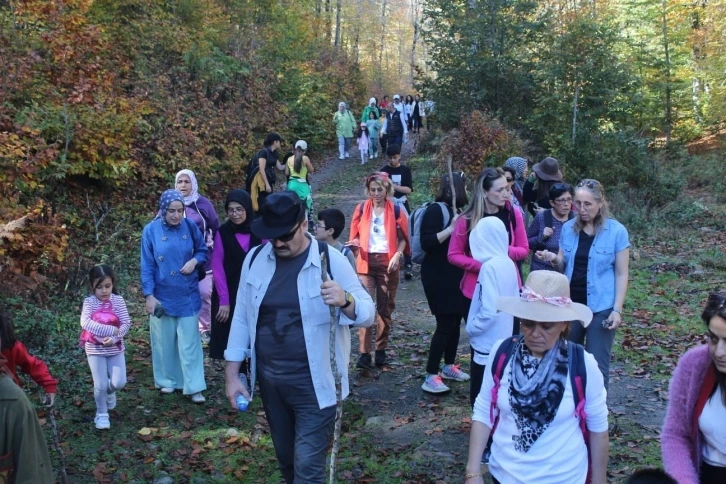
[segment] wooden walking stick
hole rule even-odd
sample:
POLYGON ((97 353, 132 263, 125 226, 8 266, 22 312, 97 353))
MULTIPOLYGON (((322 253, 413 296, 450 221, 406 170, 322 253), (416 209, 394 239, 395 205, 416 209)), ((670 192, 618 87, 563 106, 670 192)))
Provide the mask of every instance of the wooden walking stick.
MULTIPOLYGON (((338 324, 338 314, 334 306, 329 306, 330 314, 330 332, 329 345, 331 369, 334 377, 336 396, 336 410, 333 443, 330 460, 329 482, 332 484, 336 482, 336 463, 342 426, 343 403, 341 375, 338 369, 336 355, 336 336, 338 324)), ((328 271, 328 266, 329 262, 324 253, 320 253, 321 265, 321 277, 324 283, 329 280, 328 271)))
POLYGON ((456 216, 457 211, 456 202, 456 197, 455 186, 453 178, 452 165, 452 156, 448 154, 447 159, 447 166, 449 178, 451 194, 452 198, 452 205, 454 216, 456 216))
POLYGON ((51 425, 53 441, 53 447, 57 454, 60 468, 57 477, 61 484, 68 484, 68 479, 65 462, 65 458, 60 442, 59 434, 55 417, 55 408, 50 402, 50 398, 46 396, 45 404, 51 425))

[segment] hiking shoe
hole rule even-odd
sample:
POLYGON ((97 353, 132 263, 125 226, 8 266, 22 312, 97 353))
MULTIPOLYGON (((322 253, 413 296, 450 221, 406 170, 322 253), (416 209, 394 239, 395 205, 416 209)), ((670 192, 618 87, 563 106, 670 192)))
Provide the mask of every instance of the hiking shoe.
POLYGON ((423 391, 434 394, 437 394, 449 392, 451 389, 443 383, 442 378, 438 375, 428 374, 426 377, 424 382, 421 387, 423 391))
POLYGON ((116 408, 117 402, 117 396, 116 392, 112 392, 114 393, 109 393, 108 392, 106 402, 107 400, 107 406, 108 410, 112 410, 116 408))
POLYGON ((470 380, 470 376, 466 373, 461 370, 459 365, 443 365, 441 371, 441 376, 445 379, 447 379, 461 382, 470 380))
POLYGON ((192 402, 197 404, 201 404, 206 402, 206 400, 204 396, 203 396, 201 392, 197 392, 197 393, 191 395, 190 397, 192 402))
POLYGON ((345 158, 347 158, 345 159, 350 158, 350 154, 349 153, 345 153, 345 158))
POLYGON ((203 346, 208 346, 210 342, 211 338, 211 336, 210 331, 202 331, 201 334, 201 341, 203 346))
POLYGON ((387 357, 386 352, 385 350, 376 350, 375 353, 375 364, 377 367, 381 367, 385 365, 387 361, 387 357))
POLYGON ((108 413, 104 413, 100 414, 96 414, 94 421, 96 429, 110 429, 110 422, 108 413))
POLYGON ((411 264, 407 264, 406 266, 405 264, 405 269, 404 276, 405 280, 412 280, 413 277, 412 266, 411 264))
POLYGON ((342 160, 345 158, 344 155, 339 155, 339 158, 337 159, 342 160))
POLYGON ((372 367, 371 356, 372 355, 365 353, 367 354, 361 354, 357 362, 356 367, 364 369, 368 369, 372 367))
POLYGON ((159 389, 162 394, 171 394, 175 392, 175 389, 170 387, 163 387, 159 389))

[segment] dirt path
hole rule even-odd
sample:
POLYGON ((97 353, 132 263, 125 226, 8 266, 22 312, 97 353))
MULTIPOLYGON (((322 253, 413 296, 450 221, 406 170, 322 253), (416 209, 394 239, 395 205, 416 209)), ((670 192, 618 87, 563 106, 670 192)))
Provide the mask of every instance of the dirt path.
MULTIPOLYGON (((391 467, 388 475, 398 477, 395 482, 435 483, 460 481, 466 462, 471 415, 467 383, 451 383, 452 393, 440 396, 432 396, 421 391, 430 340, 436 323, 427 305, 418 273, 412 281, 401 280, 398 293, 389 349, 390 364, 381 370, 361 371, 353 367, 357 358, 357 336, 353 333, 353 351, 350 370, 351 396, 345 408, 356 407, 362 417, 347 436, 363 434, 368 442, 374 442, 376 452, 396 456, 406 463, 406 469, 391 467)), ((611 413, 611 438, 625 440, 632 456, 642 452, 642 440, 657 439, 665 410, 665 385, 651 379, 645 374, 629 375, 623 362, 614 361, 611 373, 611 388, 608 400, 611 413)), ((336 206, 349 216, 363 197, 361 178, 374 167, 382 166, 384 161, 378 160, 366 171, 349 160, 344 161, 332 160, 315 176, 314 187, 316 193, 316 207, 336 206)), ((375 464, 386 465, 385 460, 374 462, 354 457, 351 462, 342 458, 342 467, 351 469, 345 475, 357 482, 372 482, 369 468, 375 464)), ((458 361, 467 372, 469 364, 468 337, 462 324, 458 361)), ((616 482, 633 468, 611 458, 612 482, 616 482)), ((352 454, 365 451, 353 438, 352 454)), ((404 150, 404 160, 413 154, 404 150)), ((341 240, 346 240, 347 232, 341 240)))

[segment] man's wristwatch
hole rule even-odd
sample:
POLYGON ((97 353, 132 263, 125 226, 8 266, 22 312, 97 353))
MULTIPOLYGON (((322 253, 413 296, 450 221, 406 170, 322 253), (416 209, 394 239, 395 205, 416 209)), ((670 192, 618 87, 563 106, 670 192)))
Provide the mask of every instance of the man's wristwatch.
POLYGON ((344 309, 350 306, 354 301, 354 298, 351 293, 345 292, 345 298, 346 302, 342 307, 341 305, 341 309, 344 309))

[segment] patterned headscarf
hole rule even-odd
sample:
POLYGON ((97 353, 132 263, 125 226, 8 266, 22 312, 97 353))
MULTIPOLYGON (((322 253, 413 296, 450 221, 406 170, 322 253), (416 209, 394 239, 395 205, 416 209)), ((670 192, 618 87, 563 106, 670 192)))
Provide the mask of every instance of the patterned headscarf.
POLYGON ((159 211, 156 218, 160 218, 163 225, 169 227, 169 225, 166 219, 166 212, 170 204, 174 201, 179 201, 184 203, 184 198, 182 194, 178 190, 172 189, 167 189, 162 195, 159 202, 159 211))
POLYGON ((514 169, 516 174, 516 181, 524 181, 524 175, 527 165, 527 160, 523 158, 519 157, 512 157, 507 159, 504 165, 506 167, 510 167, 514 169))
POLYGON ((190 178, 192 188, 189 196, 183 198, 183 202, 186 207, 196 202, 199 198, 198 187, 198 183, 194 172, 188 169, 183 169, 176 174, 175 181, 175 186, 178 181, 180 176, 186 175, 190 178))

